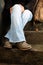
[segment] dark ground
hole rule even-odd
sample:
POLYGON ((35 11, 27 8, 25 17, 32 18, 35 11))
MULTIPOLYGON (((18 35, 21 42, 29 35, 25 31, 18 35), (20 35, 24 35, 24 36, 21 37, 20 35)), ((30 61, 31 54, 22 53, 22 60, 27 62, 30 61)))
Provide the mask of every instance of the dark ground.
POLYGON ((22 51, 15 48, 13 49, 5 49, 4 47, 0 47, 0 65, 43 65, 43 32, 38 31, 40 32, 37 32, 33 31, 35 32, 31 31, 30 32, 26 32, 26 38, 30 45, 31 44, 33 48, 33 49, 37 49, 37 51, 29 51, 31 50, 26 51, 22 51), (31 43, 30 44, 30 42, 31 42, 31 43), (39 42, 40 42, 40 43, 39 44, 39 42))
POLYGON ((0 48, 0 63, 2 63, 2 65, 4 64, 7 65, 14 65, 12 64, 17 65, 43 65, 43 52, 40 52, 36 51, 38 52, 32 51, 27 50, 29 51, 22 51, 15 49, 10 49, 12 50, 5 49, 1 47, 0 48))

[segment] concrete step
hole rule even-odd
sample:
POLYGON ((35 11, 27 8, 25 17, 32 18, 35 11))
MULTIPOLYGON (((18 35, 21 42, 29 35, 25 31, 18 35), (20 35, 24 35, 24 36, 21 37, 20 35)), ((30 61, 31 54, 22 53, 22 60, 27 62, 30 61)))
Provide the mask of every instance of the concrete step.
POLYGON ((43 51, 43 31, 37 31, 39 32, 33 31, 25 31, 25 34, 27 42, 32 45, 33 49, 36 49, 38 51, 43 51))
POLYGON ((43 44, 39 44, 35 43, 37 44, 31 44, 33 49, 35 49, 39 52, 43 52, 43 44))
POLYGON ((5 65, 43 65, 43 52, 41 51, 28 51, 30 50, 26 51, 22 51, 17 49, 6 49, 2 47, 0 47, 0 64, 5 65))
POLYGON ((29 44, 43 44, 43 31, 37 31, 39 32, 35 31, 25 31, 25 33, 26 39, 29 44))
POLYGON ((28 43, 32 45, 33 49, 33 50, 36 49, 38 51, 32 51, 28 50, 26 51, 22 51, 18 49, 14 48, 15 49, 11 48, 13 49, 6 49, 0 46, 0 64, 3 65, 43 65, 43 31, 37 31, 39 32, 33 31, 25 31, 26 38, 28 43))

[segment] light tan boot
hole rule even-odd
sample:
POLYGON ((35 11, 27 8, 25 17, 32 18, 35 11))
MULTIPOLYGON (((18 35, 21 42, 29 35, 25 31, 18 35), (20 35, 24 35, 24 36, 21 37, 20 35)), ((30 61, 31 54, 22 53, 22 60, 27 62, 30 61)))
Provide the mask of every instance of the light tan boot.
POLYGON ((7 41, 4 43, 4 47, 7 48, 12 48, 12 46, 9 41, 7 41))
POLYGON ((9 41, 9 39, 4 37, 2 40, 3 46, 3 47, 8 48, 12 48, 12 46, 9 41))
POLYGON ((25 42, 19 42, 21 43, 17 43, 17 45, 18 49, 23 50, 28 50, 32 49, 32 46, 29 44, 25 42))

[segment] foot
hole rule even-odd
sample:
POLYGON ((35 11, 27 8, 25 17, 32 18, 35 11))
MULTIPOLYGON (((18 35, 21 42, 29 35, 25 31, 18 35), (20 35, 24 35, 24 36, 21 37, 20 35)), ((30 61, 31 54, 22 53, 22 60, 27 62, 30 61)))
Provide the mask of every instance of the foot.
POLYGON ((10 48, 8 49, 12 48, 12 46, 9 41, 9 39, 5 38, 3 38, 2 42, 3 44, 4 49, 5 48, 10 48))
POLYGON ((4 48, 10 48, 8 49, 12 48, 12 46, 9 41, 6 41, 4 44, 4 48))
POLYGON ((17 45, 18 49, 23 50, 28 50, 32 49, 31 45, 25 42, 20 42, 22 43, 17 43, 17 45))

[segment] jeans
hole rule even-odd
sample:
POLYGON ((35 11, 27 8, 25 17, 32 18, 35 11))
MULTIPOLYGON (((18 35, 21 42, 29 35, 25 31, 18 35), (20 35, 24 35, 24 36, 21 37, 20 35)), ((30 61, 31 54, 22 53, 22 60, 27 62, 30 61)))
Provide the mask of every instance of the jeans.
POLYGON ((8 40, 11 42, 17 43, 18 42, 26 41, 25 37, 24 32, 23 30, 26 24, 26 23, 31 21, 33 16, 32 12, 27 9, 22 13, 21 8, 19 4, 15 4, 12 8, 11 17, 11 25, 10 29, 6 35, 4 36, 10 39, 8 40))

